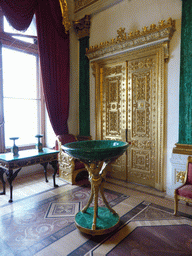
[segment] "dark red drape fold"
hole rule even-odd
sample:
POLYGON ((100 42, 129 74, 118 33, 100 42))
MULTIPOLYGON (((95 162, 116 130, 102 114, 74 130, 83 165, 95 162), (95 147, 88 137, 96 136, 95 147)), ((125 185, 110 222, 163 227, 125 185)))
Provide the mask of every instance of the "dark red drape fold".
POLYGON ((51 123, 54 131, 56 135, 64 134, 68 133, 68 126, 67 124, 69 108, 69 35, 65 33, 65 30, 62 24, 62 17, 60 7, 59 0, 0 0, 0 5, 6 17, 13 27, 18 30, 26 30, 30 23, 35 12, 36 16, 37 27, 40 58, 43 86, 46 104, 51 123))
POLYGON ((32 20, 33 16, 37 6, 37 0, 0 0, 0 4, 3 10, 4 15, 5 15, 9 22, 15 29, 20 30, 26 30, 30 24, 32 20))
POLYGON ((59 1, 47 0, 45 5, 45 0, 39 0, 36 15, 38 35, 41 65, 45 98, 50 119, 54 130, 56 135, 68 133, 68 128, 67 124, 69 107, 69 35, 65 33, 64 28, 62 25, 62 19, 59 1))

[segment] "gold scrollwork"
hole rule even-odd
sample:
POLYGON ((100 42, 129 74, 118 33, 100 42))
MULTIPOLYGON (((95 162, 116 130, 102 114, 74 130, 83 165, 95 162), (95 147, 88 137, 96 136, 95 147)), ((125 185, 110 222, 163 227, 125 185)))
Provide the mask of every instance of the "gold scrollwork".
POLYGON ((64 25, 65 29, 65 33, 69 33, 67 32, 69 31, 71 27, 71 23, 69 19, 69 13, 66 0, 59 0, 60 4, 60 6, 62 14, 63 19, 62 24, 64 25))
POLYGON ((176 180, 177 182, 182 181, 180 182, 184 183, 186 172, 184 171, 180 171, 176 173, 176 180))
POLYGON ((105 76, 109 76, 113 74, 113 75, 116 74, 121 74, 123 69, 122 65, 117 65, 119 66, 112 67, 108 67, 104 68, 104 74, 105 76))

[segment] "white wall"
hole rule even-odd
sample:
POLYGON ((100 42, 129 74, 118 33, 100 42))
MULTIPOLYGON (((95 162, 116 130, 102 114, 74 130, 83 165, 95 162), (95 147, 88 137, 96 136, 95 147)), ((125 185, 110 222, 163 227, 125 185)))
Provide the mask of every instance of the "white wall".
POLYGON ((78 74, 79 66, 79 42, 76 35, 74 30, 71 29, 70 34, 70 95, 69 110, 69 114, 68 123, 69 133, 76 135, 78 135, 79 127, 79 121, 78 123, 79 117, 79 110, 78 112, 79 104, 79 72, 78 74))
POLYGON ((79 80, 79 42, 77 36, 73 27, 72 21, 74 21, 74 1, 72 0, 68 0, 69 18, 71 22, 70 37, 70 93, 69 112, 68 125, 69 133, 76 135, 78 135, 79 131, 79 80))
MULTIPOLYGON (((165 129, 166 133, 165 159, 166 181, 167 187, 172 180, 170 159, 174 144, 178 142, 179 112, 179 81, 180 59, 180 44, 181 22, 182 0, 125 0, 110 8, 92 16, 91 22, 90 39, 90 46, 93 46, 101 43, 99 42, 109 41, 117 36, 117 31, 120 27, 124 27, 126 34, 137 29, 142 30, 142 27, 154 24, 158 25, 159 20, 168 20, 170 17, 176 21, 176 30, 170 44, 170 57, 167 66, 167 72, 165 75, 166 96, 167 100, 166 105, 166 125, 165 129)), ((91 134, 94 139, 95 137, 95 97, 94 78, 92 74, 92 70, 90 70, 91 75, 90 76, 90 99, 91 103, 90 107, 91 111, 91 134)))

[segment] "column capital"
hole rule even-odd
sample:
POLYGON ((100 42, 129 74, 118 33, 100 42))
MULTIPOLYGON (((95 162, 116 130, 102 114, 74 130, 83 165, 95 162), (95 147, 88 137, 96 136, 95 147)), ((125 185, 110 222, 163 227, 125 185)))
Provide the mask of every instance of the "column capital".
POLYGON ((85 15, 85 17, 79 20, 73 21, 73 26, 75 30, 78 37, 78 39, 80 39, 84 37, 89 37, 90 33, 90 27, 91 21, 90 23, 91 17, 90 15, 85 15))

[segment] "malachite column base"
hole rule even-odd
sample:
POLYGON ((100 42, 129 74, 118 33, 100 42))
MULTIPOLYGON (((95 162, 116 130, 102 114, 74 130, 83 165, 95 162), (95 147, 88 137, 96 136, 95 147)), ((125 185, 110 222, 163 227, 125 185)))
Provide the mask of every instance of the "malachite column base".
POLYGON ((182 144, 176 143, 174 148, 173 149, 173 153, 178 154, 192 155, 192 145, 190 144, 182 144))
POLYGON ((93 207, 89 207, 85 213, 81 212, 81 211, 76 214, 75 219, 75 223, 77 227, 81 232, 92 235, 103 235, 111 232, 116 229, 119 225, 120 223, 120 219, 118 215, 119 214, 113 214, 108 208, 104 207, 98 207, 98 215, 96 219, 96 230, 93 230, 92 227, 94 211, 94 209, 93 207))

